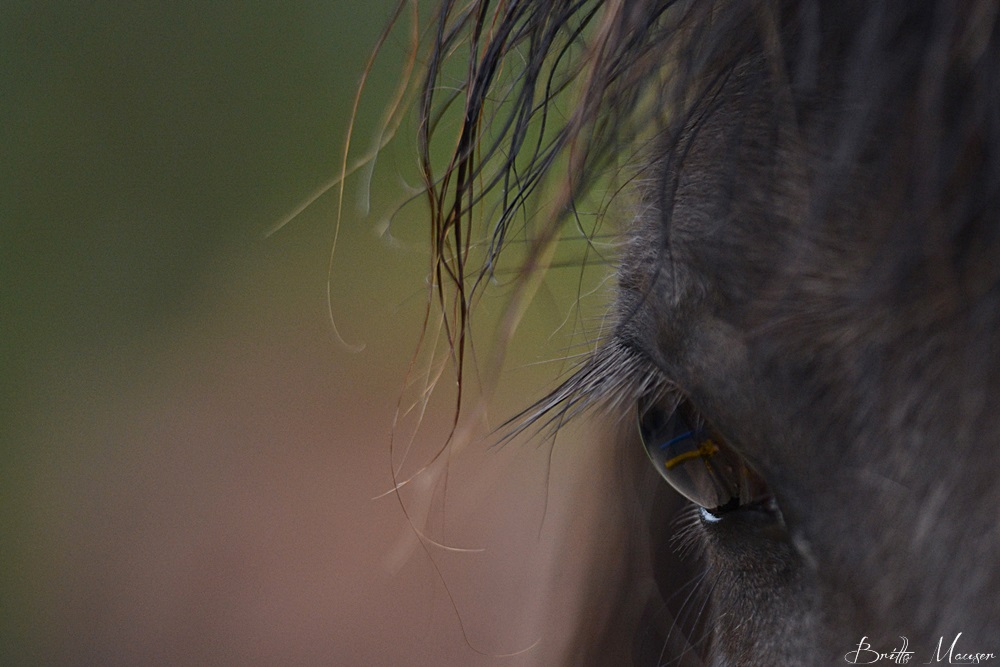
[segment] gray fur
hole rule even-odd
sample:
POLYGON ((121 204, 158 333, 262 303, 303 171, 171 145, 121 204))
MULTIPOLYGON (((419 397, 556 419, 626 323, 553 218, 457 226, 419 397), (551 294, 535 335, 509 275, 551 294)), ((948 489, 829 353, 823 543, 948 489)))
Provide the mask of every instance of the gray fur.
MULTIPOLYGON (((591 103, 567 123, 554 146, 585 153, 577 183, 593 182, 613 152, 644 136, 646 157, 639 161, 643 212, 629 226, 618 278, 617 329, 595 359, 529 414, 562 417, 602 399, 627 407, 650 392, 679 392, 691 400, 771 486, 783 520, 739 510, 714 523, 694 521, 684 504, 650 481, 651 472, 629 455, 620 511, 633 530, 631 561, 612 596, 603 635, 583 637, 574 664, 840 665, 865 636, 876 650, 888 652, 906 635, 919 663, 961 632, 960 649, 1000 654, 1000 350, 995 343, 1000 320, 1000 27, 994 2, 642 2, 615 5, 589 79, 591 103), (698 544, 691 559, 669 556, 675 515, 688 516, 685 541, 698 544), (676 595, 700 571, 704 575, 692 599, 676 595), (650 117, 642 95, 655 95, 666 112, 650 117)), ((550 1, 512 4, 530 11, 512 23, 534 36, 575 19, 570 4, 550 1)), ((530 83, 544 78, 548 53, 534 41, 525 61, 530 83)), ((521 168, 531 181, 545 174, 552 161, 546 155, 521 168)), ((521 190, 496 227, 498 237, 526 194, 521 190)), ((638 449, 634 436, 624 435, 621 446, 638 449)), ((516 149, 500 171, 513 170, 516 149)), ((511 132, 524 132, 530 113, 511 132)), ((487 84, 469 87, 486 97, 487 84)))

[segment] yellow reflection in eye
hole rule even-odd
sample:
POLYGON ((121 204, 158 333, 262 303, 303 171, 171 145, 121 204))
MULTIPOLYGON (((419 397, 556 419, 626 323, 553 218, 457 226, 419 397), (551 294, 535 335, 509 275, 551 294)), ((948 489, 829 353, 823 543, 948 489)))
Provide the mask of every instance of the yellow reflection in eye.
POLYGON ((702 507, 717 514, 768 499, 770 493, 760 476, 749 467, 738 453, 699 416, 689 402, 668 396, 656 400, 640 401, 638 407, 638 426, 642 443, 652 463, 664 480, 683 496, 702 507))
POLYGON ((708 458, 718 453, 719 447, 709 437, 698 443, 697 448, 682 453, 664 462, 664 466, 666 470, 670 470, 679 465, 689 460, 697 458, 708 458))

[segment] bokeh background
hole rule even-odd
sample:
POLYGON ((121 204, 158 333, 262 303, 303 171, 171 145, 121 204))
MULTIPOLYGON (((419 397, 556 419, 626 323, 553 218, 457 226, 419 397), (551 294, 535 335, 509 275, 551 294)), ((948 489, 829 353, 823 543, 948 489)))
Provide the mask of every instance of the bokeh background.
MULTIPOLYGON (((422 384, 407 375, 427 301, 426 223, 420 205, 397 208, 415 186, 413 120, 408 118, 373 170, 349 179, 336 254, 330 262, 337 198, 331 191, 277 231, 274 225, 338 173, 354 91, 394 2, 349 0, 278 3, 99 1, 3 3, 0 20, 0 463, 0 662, 11 665, 557 665, 591 599, 585 583, 601 566, 615 527, 602 524, 602 498, 615 490, 599 428, 588 421, 563 433, 555 446, 528 440, 493 448, 489 428, 542 394, 567 364, 558 360, 582 349, 575 311, 581 291, 601 313, 600 280, 581 289, 579 272, 554 270, 545 280, 503 368, 488 410, 463 424, 459 446, 434 460, 450 424, 454 379, 447 368, 417 430, 411 411, 392 450, 389 439, 398 405, 413 406, 422 384), (393 495, 392 467, 411 483, 393 495)), ((390 38, 368 83, 355 130, 358 153, 371 146, 405 62, 409 39, 405 29, 390 38)), ((503 284, 481 306, 486 321, 503 313, 503 284)), ((476 344, 481 361, 494 354, 488 335, 476 344)))

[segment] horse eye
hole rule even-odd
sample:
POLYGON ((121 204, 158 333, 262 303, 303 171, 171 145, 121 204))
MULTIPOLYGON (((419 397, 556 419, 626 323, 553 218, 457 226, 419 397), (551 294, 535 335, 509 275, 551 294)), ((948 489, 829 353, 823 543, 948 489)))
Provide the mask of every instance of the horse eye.
POLYGON ((698 415, 688 401, 667 398, 654 402, 639 404, 639 430, 646 451, 658 472, 673 488, 716 518, 727 512, 744 507, 771 503, 771 494, 762 478, 698 415))

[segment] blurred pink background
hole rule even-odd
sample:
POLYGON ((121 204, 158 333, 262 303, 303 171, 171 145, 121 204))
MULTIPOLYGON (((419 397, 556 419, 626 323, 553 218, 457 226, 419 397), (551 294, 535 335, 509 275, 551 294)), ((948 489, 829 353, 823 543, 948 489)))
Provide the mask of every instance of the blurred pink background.
MULTIPOLYGON (((393 495, 389 436, 399 397, 411 402, 418 388, 402 389, 426 302, 423 210, 407 207, 384 235, 385 212, 401 199, 413 151, 408 128, 373 176, 371 211, 363 216, 352 181, 332 272, 330 311, 352 351, 336 341, 327 313, 326 288, 336 202, 329 194, 270 237, 265 232, 337 170, 350 100, 390 4, 343 1, 256 8, 224 3, 40 5, 14 9, 2 24, 4 162, 2 184, 4 342, 2 540, 0 663, 19 665, 553 665, 573 638, 579 616, 593 602, 587 580, 615 560, 615 530, 601 509, 615 485, 603 434, 588 421, 564 431, 555 445, 523 440, 492 449, 486 424, 465 422, 461 448, 393 495)), ((565 354, 570 331, 553 335, 572 308, 576 275, 543 288, 488 413, 493 426, 542 394, 564 366, 542 363, 565 354)), ((432 459, 449 427, 452 377, 447 370, 400 473, 404 479, 432 459)), ((364 144, 397 77, 405 40, 398 38, 376 70, 357 131, 364 144)), ((503 300, 483 307, 496 317, 503 300)))

